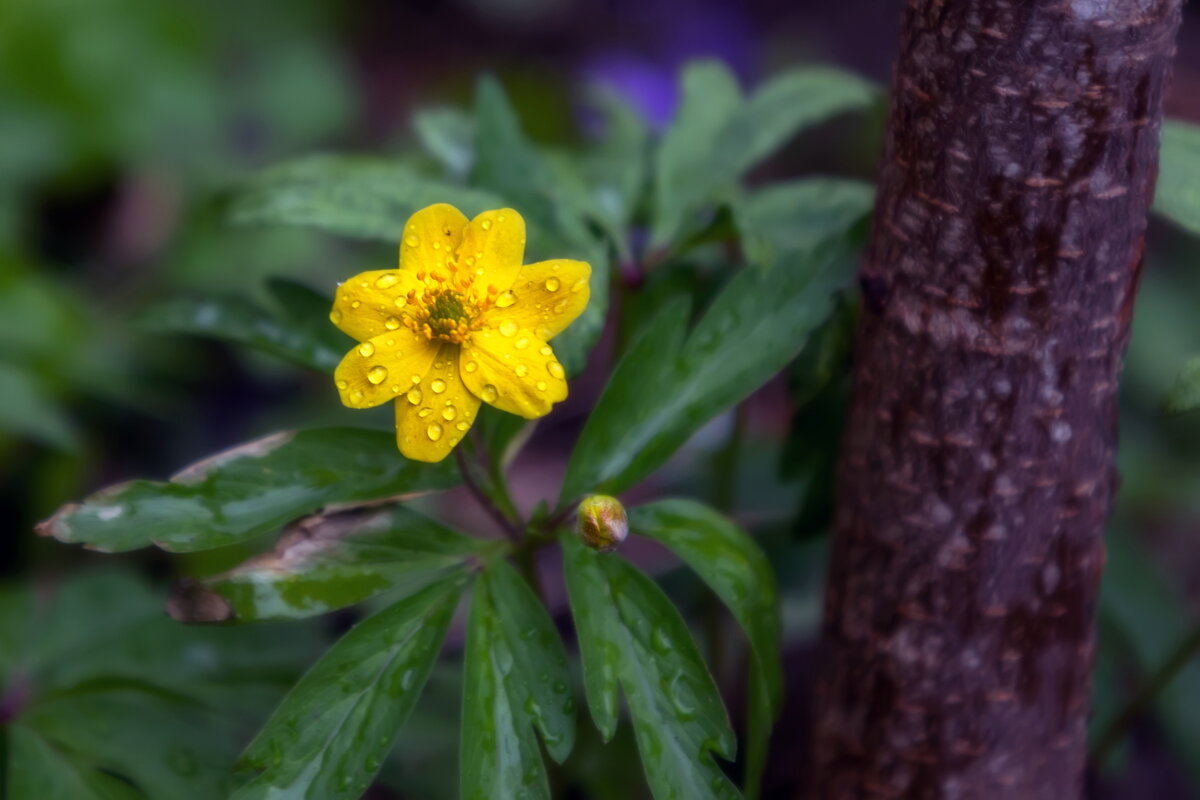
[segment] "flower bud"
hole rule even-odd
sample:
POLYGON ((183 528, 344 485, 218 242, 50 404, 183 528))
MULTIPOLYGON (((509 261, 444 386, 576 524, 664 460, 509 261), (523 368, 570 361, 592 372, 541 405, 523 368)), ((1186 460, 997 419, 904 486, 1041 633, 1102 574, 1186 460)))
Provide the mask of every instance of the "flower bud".
POLYGON ((577 530, 581 540, 590 548, 599 552, 609 552, 617 548, 628 536, 628 522, 626 512, 620 501, 613 497, 604 495, 593 495, 586 498, 580 503, 577 513, 577 530))

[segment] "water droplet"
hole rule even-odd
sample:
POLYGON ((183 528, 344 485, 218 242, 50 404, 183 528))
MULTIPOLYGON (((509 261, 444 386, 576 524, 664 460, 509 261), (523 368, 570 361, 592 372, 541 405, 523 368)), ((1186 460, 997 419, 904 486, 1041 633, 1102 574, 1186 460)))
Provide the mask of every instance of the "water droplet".
POLYGON ((461 421, 456 424, 456 428, 460 431, 467 431, 471 424, 465 421, 461 421))
POLYGON ((438 441, 441 437, 443 433, 443 427, 438 423, 431 423, 426 430, 426 434, 431 441, 438 441))
POLYGON ((493 224, 490 219, 486 219, 482 222, 481 227, 486 231, 491 229, 493 224))
POLYGON ((562 314, 566 310, 568 303, 565 299, 558 302, 553 308, 554 314, 562 314))
POLYGON ((669 635, 661 628, 655 630, 652 640, 654 649, 661 654, 669 654, 673 650, 669 635))
POLYGON ((506 320, 501 323, 498 329, 501 334, 507 337, 511 337, 517 332, 518 328, 517 324, 511 320, 506 320))
POLYGON ((542 381, 537 381, 536 388, 540 391, 544 392, 547 388, 546 382, 542 381))
POLYGON ((343 312, 336 309, 331 312, 330 317, 331 321, 336 324, 341 322, 343 318, 343 312))
POLYGON ((423 394, 419 388, 414 388, 407 392, 406 396, 409 402, 413 405, 419 404, 423 398, 423 394))
POLYGON ((545 346, 541 347, 539 352, 544 356, 549 356, 553 354, 552 348, 548 345, 543 345, 545 346))
POLYGON ((385 321, 385 327, 389 330, 395 330, 399 328, 401 324, 399 319, 394 316, 388 316, 385 321))
POLYGON ((528 367, 524 364, 519 364, 514 370, 515 374, 519 377, 525 377, 528 372, 528 367))
POLYGON ((394 384, 390 387, 391 391, 395 394, 399 394, 401 389, 400 385, 394 384))
POLYGON ((401 295, 394 298, 394 305, 400 308, 404 307, 407 303, 406 296, 401 295))
POLYGON ((550 292, 557 292, 561 286, 561 281, 556 277, 550 277, 544 282, 545 289, 550 292))
POLYGON ((474 373, 478 368, 478 364, 474 361, 468 361, 464 366, 465 371, 468 373, 474 373))
POLYGON ((432 409, 428 407, 420 409, 418 413, 418 417, 423 419, 427 417, 432 413, 432 409))
POLYGON ((486 402, 494 402, 498 396, 497 388, 491 384, 486 384, 483 388, 481 398, 486 402))
POLYGON ((512 291, 506 291, 497 296, 494 302, 494 305, 499 308, 506 308, 512 306, 516 301, 516 297, 512 291))
POLYGON ((405 240, 406 244, 411 247, 416 247, 420 244, 420 240, 417 236, 413 234, 409 234, 405 240))
POLYGON ((514 344, 515 349, 523 349, 527 347, 530 340, 526 337, 520 337, 514 344))
POLYGON ((457 409, 453 406, 448 406, 442 410, 442 416, 446 421, 450 421, 454 420, 457 415, 457 409))
POLYGON ((417 374, 412 374, 410 377, 411 382, 414 384, 420 384, 421 376, 417 374))
POLYGON ((430 383, 430 387, 434 393, 441 393, 445 391, 447 387, 446 381, 439 379, 435 379, 430 383))
POLYGON ((387 377, 388 372, 386 368, 377 364, 369 369, 367 375, 369 381, 373 384, 377 385, 382 383, 387 377))
POLYGON ((552 361, 547 366, 548 371, 554 378, 563 379, 565 375, 565 371, 562 365, 556 361, 552 361))
POLYGON ((571 292, 576 293, 580 292, 588 286, 588 279, 581 279, 574 284, 573 284, 571 288, 571 292))
POLYGON ((395 273, 388 272, 381 276, 376 280, 375 284, 377 288, 386 289, 398 283, 398 278, 395 273))
POLYGON ((379 766, 379 761, 377 757, 373 755, 371 755, 366 758, 364 765, 365 769, 369 772, 375 772, 379 766))
POLYGON ((351 303, 352 310, 353 309, 358 309, 361 305, 361 301, 355 300, 351 303))
POLYGON ((352 400, 357 402, 362 400, 365 394, 360 390, 355 390, 352 395, 352 400))
POLYGON ((348 388, 348 383, 344 380, 336 380, 336 385, 339 390, 344 390, 348 388))
POLYGON ((369 341, 361 343, 357 349, 359 354, 363 357, 369 357, 375 353, 375 346, 369 341))

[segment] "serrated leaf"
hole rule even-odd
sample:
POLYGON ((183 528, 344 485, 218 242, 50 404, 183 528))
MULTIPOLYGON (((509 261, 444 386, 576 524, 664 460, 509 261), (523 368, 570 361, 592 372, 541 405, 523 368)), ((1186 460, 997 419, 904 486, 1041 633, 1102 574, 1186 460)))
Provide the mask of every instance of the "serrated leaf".
POLYGON ((271 619, 302 618, 350 606, 386 591, 403 591, 410 594, 463 568, 472 556, 479 556, 497 544, 465 536, 403 506, 333 512, 309 516, 289 526, 272 551, 255 557, 228 572, 206 579, 201 586, 182 586, 167 605, 172 616, 183 622, 203 622, 236 619, 243 622, 271 619))
POLYGON ((412 119, 412 126, 423 149, 443 166, 449 175, 460 180, 467 176, 475 162, 475 123, 471 116, 461 109, 445 107, 423 109, 416 112, 412 119))
POLYGON ((714 301, 705 315, 684 341, 682 315, 676 307, 663 312, 650 331, 622 358, 587 422, 569 462, 559 503, 562 507, 584 493, 597 490, 616 495, 657 468, 704 423, 749 395, 781 369, 803 346, 809 333, 830 313, 832 292, 851 275, 851 248, 844 242, 831 242, 820 250, 796 255, 768 270, 745 270, 735 276, 714 301))
POLYGON ((774 573, 765 555, 752 538, 725 517, 698 502, 681 499, 669 499, 629 509, 630 531, 662 542, 701 577, 730 610, 750 642, 752 667, 748 696, 754 707, 747 738, 747 796, 756 796, 766 756, 766 747, 771 728, 781 706, 783 684, 780 647, 781 623, 778 593, 774 573))
POLYGON ((476 588, 469 624, 465 665, 461 757, 461 797, 465 800, 489 800, 494 797, 550 797, 545 769, 533 731, 536 725, 552 758, 561 763, 569 754, 574 744, 575 720, 565 649, 546 610, 522 578, 505 561, 496 561, 482 574, 476 588))
POLYGON ((685 218, 728 191, 742 175, 803 130, 846 111, 870 107, 881 95, 875 86, 854 75, 836 69, 813 67, 791 69, 767 81, 743 102, 737 82, 727 68, 715 62, 702 62, 688 67, 683 74, 683 98, 678 116, 662 141, 656 172, 656 209, 651 246, 662 249, 681 234, 685 218))
POLYGON ((503 205, 499 198, 485 191, 454 185, 425 177, 394 161, 375 157, 342 155, 316 155, 267 169, 235 189, 228 210, 229 219, 236 224, 297 226, 317 229, 346 236, 398 243, 405 221, 416 211, 434 203, 445 202, 456 206, 468 216, 503 205))
POLYGON ((1155 196, 1152 210, 1176 223, 1193 234, 1200 235, 1200 127, 1177 120, 1164 120, 1162 127, 1160 150, 1160 165, 1155 196))
POLYGON ((330 648, 288 694, 243 755, 244 765, 264 770, 231 796, 237 800, 256 798, 305 798, 316 800, 360 797, 377 773, 397 733, 413 708, 437 657, 466 579, 460 577, 435 584, 362 621, 330 648))
POLYGON ((870 214, 874 195, 873 186, 863 182, 843 179, 815 178, 773 184, 745 194, 734 201, 733 210, 743 249, 749 262, 756 265, 769 266, 788 253, 809 250, 831 236, 846 232, 870 214))
POLYGON ((1200 406, 1200 357, 1195 357, 1187 361, 1176 377, 1172 386, 1163 399, 1163 408, 1167 413, 1178 414, 1194 410, 1200 406))
POLYGON ((110 553, 154 545, 172 552, 188 552, 225 546, 281 527, 288 522, 333 503, 351 503, 447 488, 459 482, 453 462, 426 464, 410 461, 397 454, 393 433, 349 428, 329 428, 283 432, 244 444, 191 465, 167 482, 136 480, 99 491, 79 504, 68 504, 38 526, 38 533, 110 553))
MULTIPOLYGON (((213 338, 257 349, 292 363, 322 372, 332 372, 350 346, 348 340, 344 340, 345 347, 340 350, 331 345, 329 336, 320 335, 310 327, 284 321, 244 297, 175 298, 149 307, 139 320, 143 328, 154 333, 183 334, 213 338)), ((319 320, 328 329, 333 329, 326 319, 331 300, 319 320)))
POLYGON ((684 797, 694 800, 742 797, 714 761, 713 753, 732 760, 736 746, 721 699, 682 617, 655 583, 616 555, 599 555, 587 549, 573 536, 564 536, 563 540, 565 576, 580 643, 587 697, 595 722, 607 739, 615 730, 616 684, 619 680, 627 700, 641 757, 650 787, 656 799, 684 797))

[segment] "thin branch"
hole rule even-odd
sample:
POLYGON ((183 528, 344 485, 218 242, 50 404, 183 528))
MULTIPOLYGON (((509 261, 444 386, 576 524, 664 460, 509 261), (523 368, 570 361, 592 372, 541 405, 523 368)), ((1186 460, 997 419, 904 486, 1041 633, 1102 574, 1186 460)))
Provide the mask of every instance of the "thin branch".
POLYGON ((483 490, 474 477, 461 448, 455 450, 456 458, 465 485, 479 504, 510 539, 515 543, 519 543, 521 539, 521 531, 514 522, 502 513, 483 490))

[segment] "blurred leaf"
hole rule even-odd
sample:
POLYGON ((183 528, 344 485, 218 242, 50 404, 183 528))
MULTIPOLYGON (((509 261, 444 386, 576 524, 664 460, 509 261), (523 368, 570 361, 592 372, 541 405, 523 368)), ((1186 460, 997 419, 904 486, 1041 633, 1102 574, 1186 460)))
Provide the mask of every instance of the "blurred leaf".
POLYGON ((459 180, 465 179, 474 164, 476 131, 474 119, 461 109, 445 107, 419 110, 413 115, 412 124, 419 142, 425 151, 445 168, 449 176, 459 180))
POLYGON ((687 67, 683 75, 683 97, 678 115, 664 137, 656 166, 656 201, 651 247, 663 248, 679 237, 686 218, 730 188, 743 174, 803 130, 845 111, 867 108, 881 96, 877 88, 857 76, 839 70, 816 67, 794 68, 770 79, 743 102, 735 77, 719 62, 699 62, 687 67))
POLYGON ((1176 414, 1193 410, 1200 406, 1200 357, 1195 357, 1187 361, 1177 376, 1174 383, 1164 398, 1163 405, 1164 409, 1167 413, 1176 414))
POLYGON ((234 618, 245 622, 266 619, 302 618, 353 605, 385 591, 401 589, 409 594, 443 579, 497 544, 464 536, 402 506, 325 513, 307 517, 287 527, 272 551, 257 556, 228 572, 205 580, 201 587, 191 586, 175 593, 167 609, 180 621, 218 621, 234 618))
MULTIPOLYGON (((1119 633, 1123 643, 1132 648, 1132 655, 1144 679, 1160 668, 1172 655, 1180 642, 1190 635, 1197 623, 1184 598, 1164 577, 1162 571, 1129 538, 1119 535, 1109 535, 1107 545, 1109 550, 1101 593, 1099 612, 1101 619, 1119 633)), ((1172 746, 1189 768, 1194 779, 1200 778, 1200 662, 1193 657, 1155 699, 1153 706, 1172 746)))
MULTIPOLYGON (((254 348, 292 363, 322 372, 332 372, 345 352, 330 347, 329 336, 318 335, 311 327, 284 321, 245 298, 231 297, 177 298, 152 306, 143 313, 140 322, 150 332, 164 334, 183 334, 208 337, 254 348)), ((332 300, 319 319, 325 329, 334 329, 328 321, 328 308, 332 305, 332 300)), ((345 342, 347 351, 352 343, 341 336, 345 342)))
POLYGON ((752 669, 748 694, 754 710, 747 741, 747 795, 756 796, 766 756, 770 731, 781 706, 783 683, 780 646, 781 626, 779 600, 774 573, 765 555, 756 542, 728 519, 702 504, 689 500, 676 499, 660 501, 630 509, 629 522, 631 531, 661 542, 692 568, 721 599, 734 615, 750 642, 752 669))
POLYGON ((130 785, 113 776, 94 770, 63 753, 34 731, 23 725, 12 725, 6 731, 8 758, 5 798, 12 800, 133 800, 142 796, 130 785))
POLYGON ((745 194, 734 202, 733 209, 744 252, 751 264, 770 265, 788 253, 810 249, 831 235, 846 231, 869 215, 872 207, 874 191, 870 184, 846 179, 816 178, 774 184, 745 194))
POLYGON ((732 760, 736 746, 721 699, 682 617, 655 583, 616 555, 599 555, 589 550, 572 535, 563 537, 565 575, 582 656, 586 694, 593 718, 607 740, 616 728, 616 686, 618 679, 626 696, 646 776, 656 800, 681 797, 697 800, 708 798, 740 798, 740 794, 712 758, 712 752, 732 760))
POLYGON ((294 519, 333 503, 352 503, 446 488, 458 484, 457 472, 452 461, 424 465, 398 456, 393 433, 349 428, 326 428, 277 433, 217 454, 186 468, 167 482, 137 480, 107 488, 78 504, 69 504, 38 526, 38 532, 71 543, 83 543, 92 549, 114 552, 154 545, 173 552, 187 552, 224 546, 276 529, 294 519))
POLYGON ((477 585, 469 624, 464 679, 460 796, 466 800, 488 800, 493 797, 550 796, 545 771, 532 729, 536 726, 551 757, 561 764, 571 752, 575 736, 575 716, 565 649, 549 614, 521 576, 505 561, 497 560, 482 574, 477 585))
POLYGON ((851 252, 847 244, 833 241, 818 250, 795 255, 769 270, 744 270, 732 279, 684 341, 684 311, 677 305, 668 306, 622 359, 591 414, 571 457, 560 498, 560 507, 593 489, 615 495, 636 483, 660 465, 701 426, 722 411, 734 405, 764 384, 802 348, 810 332, 829 315, 832 291, 850 275, 851 252))
POLYGON ((1162 127, 1159 172, 1153 210, 1176 223, 1193 234, 1200 235, 1200 127, 1177 120, 1165 120, 1162 127))
POLYGON ((78 435, 71 421, 56 404, 43 384, 32 372, 0 361, 0 396, 3 400, 0 404, 0 431, 24 438, 28 438, 65 451, 74 451, 78 446, 78 435))
POLYGON ((362 621, 330 648, 289 693, 245 752, 242 763, 263 771, 231 796, 239 800, 272 797, 359 798, 377 773, 397 733, 417 701, 440 650, 454 610, 467 580, 460 576, 437 583, 362 621))
POLYGON ((498 198, 486 192, 454 185, 423 177, 396 161, 365 156, 316 155, 270 168, 237 187, 230 201, 229 219, 237 224, 302 226, 347 236, 377 240, 397 244, 405 222, 414 212, 431 204, 443 202, 455 205, 469 217, 504 204, 498 198))

